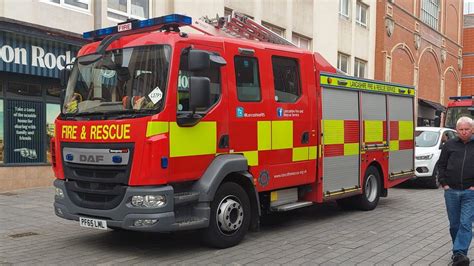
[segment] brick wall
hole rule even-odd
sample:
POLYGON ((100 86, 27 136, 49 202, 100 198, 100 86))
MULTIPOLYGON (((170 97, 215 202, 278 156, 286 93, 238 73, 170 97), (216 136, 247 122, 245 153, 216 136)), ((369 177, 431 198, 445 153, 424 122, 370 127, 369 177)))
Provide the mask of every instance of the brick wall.
POLYGON ((397 82, 416 86, 418 97, 440 103, 444 102, 447 96, 456 93, 461 74, 458 64, 458 55, 461 48, 462 33, 460 28, 462 19, 462 2, 455 0, 439 1, 443 5, 438 30, 434 30, 419 20, 421 1, 417 0, 395 1, 391 4, 386 0, 379 0, 377 4, 377 23, 375 75, 376 79, 397 82), (386 29, 387 21, 394 21, 393 33, 389 36, 386 29), (415 47, 415 39, 416 35, 420 36, 419 46, 415 47), (447 51, 444 62, 442 56, 443 50, 447 51), (418 79, 413 78, 418 68, 418 79), (391 59, 391 67, 386 61, 391 59), (444 74, 446 76, 442 85, 444 74), (445 89, 441 91, 443 84, 445 89), (443 92, 445 97, 441 98, 443 92), (387 80, 387 76, 392 77, 387 80))

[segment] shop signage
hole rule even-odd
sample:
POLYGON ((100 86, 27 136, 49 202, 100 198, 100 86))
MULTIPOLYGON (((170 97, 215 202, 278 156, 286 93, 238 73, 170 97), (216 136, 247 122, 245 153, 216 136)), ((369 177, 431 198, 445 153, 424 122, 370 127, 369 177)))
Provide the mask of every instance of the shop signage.
POLYGON ((59 78, 59 72, 68 64, 72 63, 79 48, 78 46, 71 45, 57 41, 45 40, 38 38, 12 33, 4 32, 0 32, 0 71, 13 72, 17 73, 35 75, 55 78, 59 78))
POLYGON ((37 163, 44 162, 44 131, 45 119, 44 104, 40 102, 35 102, 12 100, 6 100, 6 125, 10 125, 5 128, 6 139, 5 137, 6 151, 6 163, 37 163))

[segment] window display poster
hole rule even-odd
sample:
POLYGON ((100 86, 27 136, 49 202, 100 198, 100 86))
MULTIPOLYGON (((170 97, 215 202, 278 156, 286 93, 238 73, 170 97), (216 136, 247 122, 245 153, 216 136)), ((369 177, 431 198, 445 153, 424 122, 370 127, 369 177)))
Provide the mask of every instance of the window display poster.
POLYGON ((6 106, 6 112, 5 117, 6 121, 5 134, 5 152, 6 156, 5 161, 7 163, 40 163, 45 162, 44 154, 45 156, 45 144, 44 146, 46 129, 45 128, 46 123, 45 118, 44 103, 39 102, 15 100, 5 100, 6 106))
POLYGON ((50 144, 51 138, 55 137, 55 129, 54 122, 57 116, 59 115, 60 111, 60 105, 58 104, 53 104, 47 103, 46 106, 46 132, 47 136, 46 149, 46 158, 48 163, 51 163, 51 157, 50 144))
POLYGON ((4 111, 3 101, 4 100, 0 99, 0 163, 3 163, 4 159, 4 144, 5 146, 4 139, 4 111))

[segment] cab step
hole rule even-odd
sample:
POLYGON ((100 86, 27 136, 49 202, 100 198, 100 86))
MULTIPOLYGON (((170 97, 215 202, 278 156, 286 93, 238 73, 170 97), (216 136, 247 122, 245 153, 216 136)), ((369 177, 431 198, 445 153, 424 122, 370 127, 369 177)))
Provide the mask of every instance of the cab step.
POLYGON ((176 205, 180 205, 184 204, 198 201, 200 193, 191 191, 192 192, 185 192, 175 193, 174 196, 174 204, 176 205))
POLYGON ((289 203, 277 206, 271 208, 273 212, 274 211, 279 212, 283 212, 292 210, 309 206, 313 205, 314 203, 310 201, 301 201, 297 202, 289 203))

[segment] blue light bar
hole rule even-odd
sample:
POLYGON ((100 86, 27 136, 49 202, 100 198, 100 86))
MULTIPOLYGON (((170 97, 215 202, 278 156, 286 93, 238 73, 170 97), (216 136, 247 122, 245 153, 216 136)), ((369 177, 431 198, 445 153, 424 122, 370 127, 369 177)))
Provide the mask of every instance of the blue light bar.
POLYGON ((472 96, 453 96, 449 97, 449 99, 454 100, 463 100, 470 99, 474 99, 474 95, 472 96))
POLYGON ((191 25, 192 21, 191 17, 186 16, 178 14, 172 14, 170 15, 142 20, 136 20, 120 23, 116 26, 109 27, 83 33, 83 38, 90 40, 99 40, 105 38, 106 36, 118 33, 124 33, 124 35, 150 31, 158 30, 162 28, 167 25, 174 25, 179 27, 182 26, 191 25))

